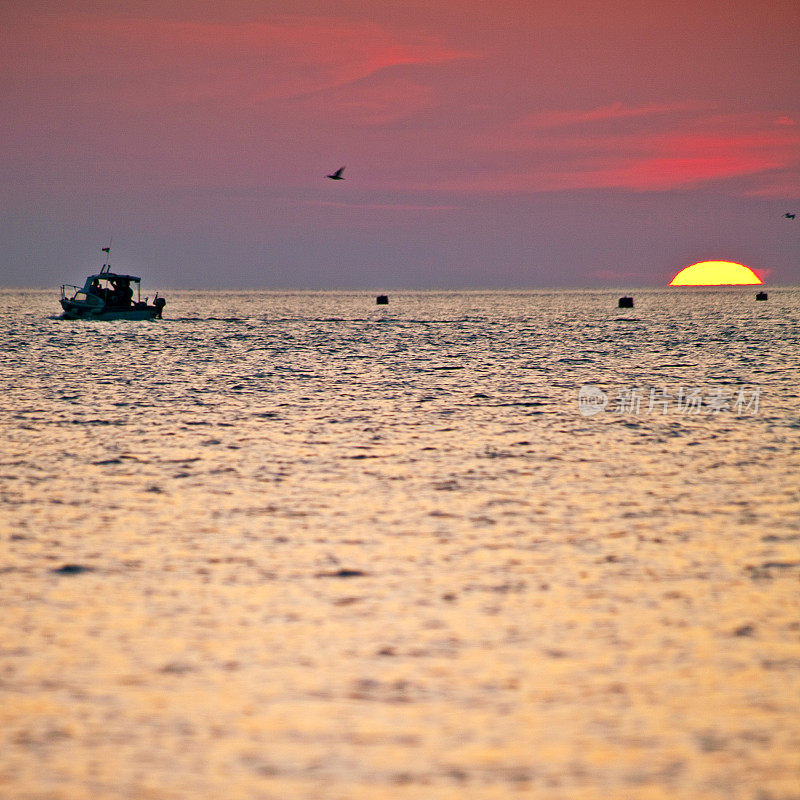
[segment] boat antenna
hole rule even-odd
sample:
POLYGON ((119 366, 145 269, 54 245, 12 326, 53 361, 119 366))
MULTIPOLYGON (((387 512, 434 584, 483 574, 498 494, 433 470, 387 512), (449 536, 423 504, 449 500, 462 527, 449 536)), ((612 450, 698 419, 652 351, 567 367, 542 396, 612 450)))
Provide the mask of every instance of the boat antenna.
POLYGON ((105 272, 110 271, 110 254, 113 237, 110 237, 109 241, 109 245, 107 247, 101 248, 102 252, 107 253, 108 263, 103 263, 103 268, 100 272, 105 272))

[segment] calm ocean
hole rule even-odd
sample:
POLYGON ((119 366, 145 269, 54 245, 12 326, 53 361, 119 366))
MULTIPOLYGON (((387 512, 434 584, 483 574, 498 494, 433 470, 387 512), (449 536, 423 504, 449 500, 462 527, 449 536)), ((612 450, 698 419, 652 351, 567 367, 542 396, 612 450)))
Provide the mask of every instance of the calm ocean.
POLYGON ((765 303, 747 289, 636 290, 634 309, 617 309, 618 291, 391 293, 389 306, 375 306, 375 293, 168 292, 163 321, 90 323, 59 321, 57 292, 2 290, 0 304, 0 797, 18 800, 90 800, 468 798, 786 800, 800 796, 800 289, 771 289, 765 303))

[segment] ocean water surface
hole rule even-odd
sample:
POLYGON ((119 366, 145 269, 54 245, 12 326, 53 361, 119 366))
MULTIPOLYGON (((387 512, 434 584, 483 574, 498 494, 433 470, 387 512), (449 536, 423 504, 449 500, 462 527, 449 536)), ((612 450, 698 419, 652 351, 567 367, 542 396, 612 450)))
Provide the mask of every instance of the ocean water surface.
POLYGON ((771 289, 766 303, 748 289, 636 291, 634 309, 619 309, 611 291, 394 293, 383 307, 368 293, 168 292, 164 320, 148 322, 62 322, 55 292, 2 290, 0 301, 0 797, 18 800, 269 798, 674 798, 794 800, 800 796, 800 289, 771 289))

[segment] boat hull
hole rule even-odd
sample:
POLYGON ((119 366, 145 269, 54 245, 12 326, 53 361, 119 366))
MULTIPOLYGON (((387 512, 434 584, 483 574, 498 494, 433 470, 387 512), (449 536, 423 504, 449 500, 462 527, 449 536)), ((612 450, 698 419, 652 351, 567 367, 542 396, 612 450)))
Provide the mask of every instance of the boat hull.
POLYGON ((117 309, 103 309, 89 308, 65 301, 61 301, 64 312, 61 316, 62 319, 77 320, 112 321, 119 320, 129 320, 134 321, 151 320, 160 316, 160 309, 153 306, 148 306, 141 308, 117 309))

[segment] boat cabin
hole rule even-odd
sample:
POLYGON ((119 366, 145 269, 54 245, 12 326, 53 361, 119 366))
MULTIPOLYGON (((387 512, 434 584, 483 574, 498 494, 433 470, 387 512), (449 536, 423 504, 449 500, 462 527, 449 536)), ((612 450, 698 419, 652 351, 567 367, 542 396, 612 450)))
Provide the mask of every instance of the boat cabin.
POLYGON ((133 299, 134 293, 131 283, 136 286, 136 301, 141 303, 140 290, 140 277, 113 273, 106 271, 88 277, 80 294, 101 298, 106 308, 127 308, 134 304, 133 299))

